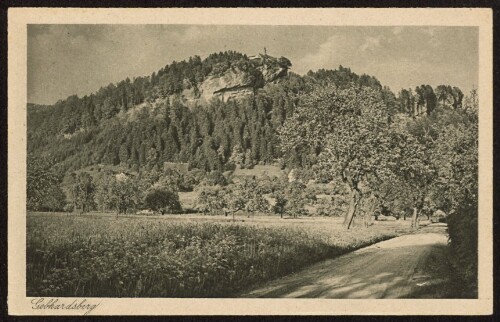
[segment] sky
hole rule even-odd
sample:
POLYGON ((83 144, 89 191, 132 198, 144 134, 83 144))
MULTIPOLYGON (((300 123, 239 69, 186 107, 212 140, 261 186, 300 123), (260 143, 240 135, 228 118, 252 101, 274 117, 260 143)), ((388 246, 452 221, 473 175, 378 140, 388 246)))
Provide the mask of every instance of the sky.
POLYGON ((438 85, 445 84, 459 87, 467 94, 478 82, 478 27, 409 27, 299 26, 145 25, 28 25, 28 103, 52 104, 73 94, 83 96, 97 91, 100 87, 129 78, 149 75, 175 60, 180 61, 198 54, 202 59, 215 52, 234 50, 251 56, 263 52, 265 46, 269 55, 277 57, 284 56, 292 61, 291 71, 302 74, 322 68, 335 70, 340 64, 358 74, 368 74, 376 77, 396 93, 402 88, 413 88, 422 84, 438 85))

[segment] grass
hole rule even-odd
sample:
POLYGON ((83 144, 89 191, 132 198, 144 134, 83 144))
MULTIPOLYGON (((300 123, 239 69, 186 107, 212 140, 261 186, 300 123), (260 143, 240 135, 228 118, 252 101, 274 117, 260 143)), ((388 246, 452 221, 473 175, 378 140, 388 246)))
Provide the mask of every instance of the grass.
POLYGON ((27 229, 27 296, 92 297, 228 297, 247 287, 291 273, 315 262, 334 257, 361 247, 402 234, 407 230, 404 225, 388 224, 345 232, 334 220, 325 219, 281 220, 257 219, 243 222, 211 221, 198 221, 196 217, 178 220, 182 216, 176 216, 171 219, 127 217, 117 219, 112 216, 82 216, 46 214, 28 214, 27 229))
POLYGON ((256 165, 251 169, 237 169, 234 171, 233 176, 237 177, 242 176, 255 176, 256 178, 260 178, 267 175, 267 176, 272 177, 280 177, 284 172, 278 166, 268 165, 256 165))
POLYGON ((189 209, 193 209, 196 207, 196 203, 198 198, 199 192, 195 191, 190 191, 192 192, 180 192, 178 193, 180 202, 182 207, 184 210, 189 209))

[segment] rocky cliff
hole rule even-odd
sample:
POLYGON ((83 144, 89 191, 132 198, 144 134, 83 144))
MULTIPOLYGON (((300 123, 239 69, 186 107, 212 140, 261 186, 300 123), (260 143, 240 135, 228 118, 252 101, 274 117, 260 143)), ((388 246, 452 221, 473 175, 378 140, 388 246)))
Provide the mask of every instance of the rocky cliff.
POLYGON ((250 56, 247 61, 232 65, 226 70, 221 73, 212 73, 199 84, 195 85, 189 84, 185 84, 184 88, 180 94, 171 95, 171 100, 178 98, 186 105, 190 107, 197 105, 205 105, 213 99, 219 99, 225 102, 232 100, 241 100, 247 98, 252 97, 257 89, 262 88, 265 84, 277 81, 281 77, 286 76, 291 64, 289 60, 283 57, 277 58, 261 54, 257 56, 250 56))

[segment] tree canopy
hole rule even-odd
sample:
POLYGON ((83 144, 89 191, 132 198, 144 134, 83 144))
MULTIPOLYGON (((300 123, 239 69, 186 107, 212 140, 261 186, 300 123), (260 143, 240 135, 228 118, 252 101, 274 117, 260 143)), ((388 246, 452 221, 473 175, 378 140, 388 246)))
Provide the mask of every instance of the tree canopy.
POLYGON ((387 153, 387 132, 389 128, 390 112, 380 93, 368 87, 349 87, 341 90, 335 86, 329 85, 317 89, 305 97, 291 118, 287 119, 280 131, 280 138, 285 153, 300 149, 309 150, 318 160, 316 168, 319 174, 334 179, 340 178, 350 190, 350 206, 345 218, 345 226, 350 226, 362 193, 359 185, 365 178, 367 174, 374 173, 385 168, 384 160, 387 153))

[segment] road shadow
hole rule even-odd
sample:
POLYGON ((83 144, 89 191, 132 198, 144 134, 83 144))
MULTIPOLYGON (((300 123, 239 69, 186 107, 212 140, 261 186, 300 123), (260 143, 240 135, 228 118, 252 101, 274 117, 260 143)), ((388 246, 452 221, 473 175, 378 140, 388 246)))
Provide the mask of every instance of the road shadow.
POLYGON ((334 298, 339 299, 402 298, 464 298, 460 283, 454 276, 454 272, 449 260, 449 250, 444 232, 445 226, 427 229, 422 233, 396 238, 391 241, 382 242, 339 257, 335 259, 328 260, 286 277, 273 281, 255 289, 243 293, 240 297, 255 298, 334 298))

